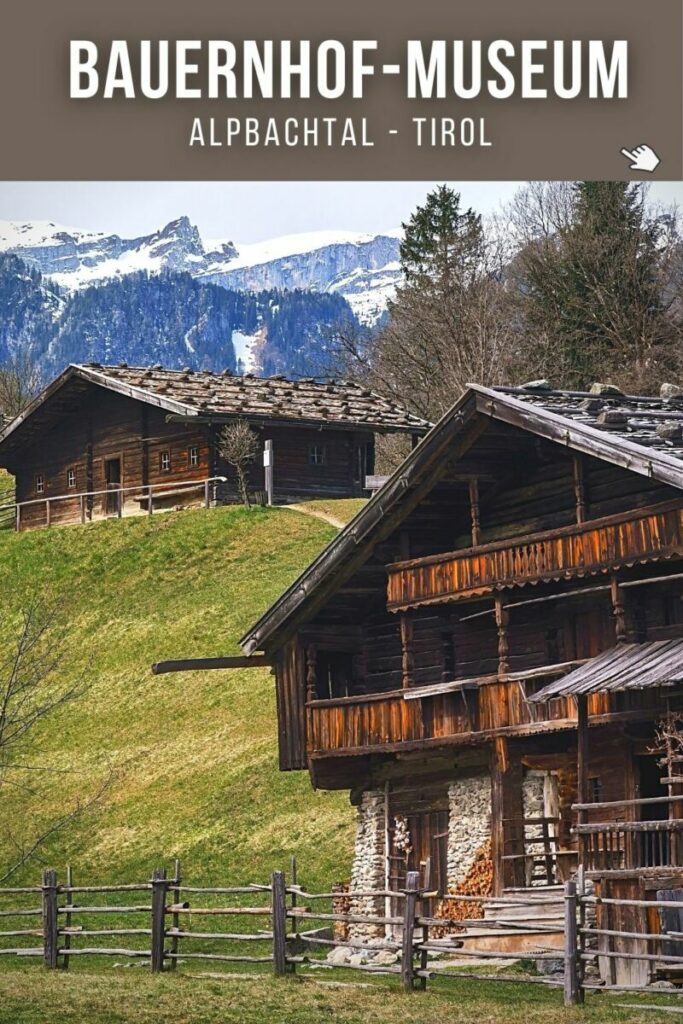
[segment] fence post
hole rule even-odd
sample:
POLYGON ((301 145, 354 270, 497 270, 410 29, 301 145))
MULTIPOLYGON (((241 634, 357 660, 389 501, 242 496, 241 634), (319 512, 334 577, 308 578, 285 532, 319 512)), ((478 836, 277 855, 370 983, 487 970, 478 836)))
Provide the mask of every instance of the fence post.
POLYGON ((16 531, 19 532, 21 528, 21 504, 17 503, 16 506, 16 531))
POLYGON ((85 514, 85 503, 84 499, 85 495, 81 493, 79 497, 80 505, 80 518, 81 524, 85 524, 86 519, 85 514))
POLYGON ((46 507, 46 526, 49 527, 51 526, 51 504, 49 499, 46 499, 45 505, 46 507))
POLYGON ((272 920, 273 942, 274 973, 279 976, 287 974, 286 949, 286 924, 287 918, 285 878, 283 871, 275 871, 272 875, 272 920))
POLYGON ((151 485, 149 485, 148 490, 148 515, 152 516, 153 512, 153 490, 151 485))
POLYGON ((419 872, 411 871, 407 873, 405 894, 401 960, 401 979, 404 990, 413 991, 414 971, 413 958, 414 954, 413 945, 417 900, 419 892, 419 883, 420 879, 419 872))
MULTIPOLYGON (((69 958, 68 951, 71 945, 71 933, 67 930, 63 937, 63 947, 62 968, 67 971, 69 967, 69 958)), ((71 865, 67 865, 66 870, 66 886, 69 891, 73 885, 73 873, 71 865)), ((67 910, 64 920, 64 925, 65 929, 69 929, 72 924, 72 914, 67 910)), ((73 903, 73 892, 67 891, 65 898, 66 907, 70 907, 73 903)))
MULTIPOLYGON (((175 859, 174 878, 175 887, 173 890, 173 902, 176 907, 180 904, 181 898, 181 891, 179 887, 181 883, 181 868, 180 859, 175 859)), ((180 928, 180 915, 175 911, 172 915, 172 928, 176 933, 180 928)), ((171 940, 171 945, 170 952, 174 954, 178 954, 179 942, 177 934, 174 934, 171 940)), ((175 972, 177 965, 177 961, 175 958, 170 961, 170 970, 175 972)))
POLYGON ((152 884, 152 900, 151 923, 152 927, 151 944, 151 959, 150 964, 152 972, 156 973, 164 970, 165 920, 167 885, 165 868, 158 868, 153 871, 152 884))
MULTIPOLYGON (((427 982, 428 960, 429 954, 428 950, 422 949, 420 957, 420 969, 423 973, 420 978, 419 985, 421 990, 425 991, 427 987, 427 982)), ((431 857, 427 857, 425 863, 423 882, 423 891, 428 893, 431 889, 432 864, 431 857)), ((427 917, 429 909, 428 902, 423 898, 420 902, 420 908, 421 916, 427 917)), ((429 939, 429 927, 426 925, 422 925, 422 945, 426 944, 429 939)))
POLYGON ((57 874, 54 869, 45 869, 42 875, 42 908, 43 942, 44 964, 49 969, 56 969, 58 958, 58 909, 57 874))
POLYGON ((207 510, 210 506, 210 481, 207 479, 204 484, 204 501, 205 507, 207 510))
POLYGON ((583 1002, 583 990, 580 984, 579 969, 577 925, 577 887, 575 881, 566 881, 564 893, 565 905, 565 930, 564 967, 564 1006, 578 1005, 583 1002))

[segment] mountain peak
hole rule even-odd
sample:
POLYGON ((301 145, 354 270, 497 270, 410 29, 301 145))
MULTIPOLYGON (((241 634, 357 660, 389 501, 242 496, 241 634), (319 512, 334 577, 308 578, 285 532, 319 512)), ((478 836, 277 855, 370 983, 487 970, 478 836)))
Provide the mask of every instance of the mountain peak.
POLYGON ((138 272, 155 275, 165 271, 186 272, 203 281, 239 291, 308 290, 338 294, 346 298, 362 321, 373 324, 382 315, 399 279, 399 232, 391 231, 376 235, 347 231, 317 231, 276 238, 262 242, 237 246, 227 239, 203 241, 197 226, 185 215, 177 216, 155 232, 134 238, 70 228, 51 222, 0 222, 0 251, 18 254, 64 290, 72 291, 138 272))

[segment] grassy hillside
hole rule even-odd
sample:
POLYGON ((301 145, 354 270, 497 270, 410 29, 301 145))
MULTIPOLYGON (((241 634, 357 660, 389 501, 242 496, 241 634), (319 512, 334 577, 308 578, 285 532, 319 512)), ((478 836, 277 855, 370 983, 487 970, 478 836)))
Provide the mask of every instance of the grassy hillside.
MULTIPOLYGON (((13 859, 8 832, 26 835, 90 795, 111 771, 115 776, 101 803, 48 843, 41 860, 59 868, 71 861, 82 884, 89 879, 148 877, 151 867, 181 856, 187 879, 261 879, 296 853, 307 884, 329 882, 349 871, 354 816, 344 794, 313 793, 306 773, 280 773, 277 768, 274 687, 268 669, 152 676, 149 665, 159 659, 237 653, 237 639, 336 532, 329 524, 290 510, 225 508, 16 534, 0 532, 0 655, 11 637, 13 617, 33 592, 55 596, 68 623, 68 646, 63 670, 67 678, 87 677, 89 690, 75 702, 44 721, 31 737, 31 758, 56 771, 34 775, 31 794, 4 787, 0 811, 0 867, 13 859)), ((40 867, 35 862, 22 876, 33 878, 40 867)))

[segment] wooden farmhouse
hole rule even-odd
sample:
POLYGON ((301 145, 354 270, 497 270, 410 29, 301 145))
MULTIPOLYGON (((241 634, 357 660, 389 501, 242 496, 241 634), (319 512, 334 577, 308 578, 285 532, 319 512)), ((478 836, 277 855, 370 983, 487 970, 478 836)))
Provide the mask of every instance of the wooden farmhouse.
MULTIPOLYGON (((429 888, 437 893, 487 882, 494 894, 556 885, 581 870, 598 893, 645 898, 683 885, 683 401, 680 389, 665 384, 661 398, 625 396, 609 385, 595 385, 590 393, 560 392, 539 381, 521 388, 470 387, 375 496, 241 640, 245 654, 275 666, 281 770, 308 770, 314 788, 348 790, 359 814, 352 889, 401 888, 408 870, 430 869, 429 888)), ((628 977, 650 964, 625 958, 628 977)))
MULTIPOLYGON (((374 473, 375 436, 379 433, 402 432, 419 439, 430 425, 369 390, 344 382, 324 382, 201 372, 90 364, 69 366, 21 414, 0 432, 0 464, 16 478, 17 528, 27 528, 144 511, 197 501, 220 502, 237 500, 236 471, 220 456, 219 435, 225 424, 244 419, 271 449, 274 501, 285 502, 307 497, 341 497, 363 495, 367 476, 374 473)), ((250 466, 250 487, 255 493, 266 490, 261 452, 250 466)))

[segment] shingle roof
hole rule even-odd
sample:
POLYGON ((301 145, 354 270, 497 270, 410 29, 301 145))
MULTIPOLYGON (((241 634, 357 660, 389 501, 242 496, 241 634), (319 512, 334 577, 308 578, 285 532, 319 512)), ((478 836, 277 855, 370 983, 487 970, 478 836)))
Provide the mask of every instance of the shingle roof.
POLYGON ((289 421, 356 425, 383 432, 405 431, 423 434, 431 427, 430 423, 412 414, 395 402, 359 385, 345 381, 322 382, 312 379, 289 380, 282 376, 264 378, 251 375, 237 376, 228 372, 220 374, 205 371, 169 370, 159 367, 143 368, 86 364, 74 368, 106 385, 110 381, 152 394, 162 401, 167 399, 186 407, 189 415, 224 417, 238 416, 251 420, 285 420, 289 421))
POLYGON ((528 698, 531 702, 544 702, 556 697, 586 695, 602 692, 615 692, 673 685, 683 681, 683 639, 674 639, 635 644, 622 644, 603 652, 575 670, 549 684, 528 698))
POLYGON ((660 396, 637 396, 624 394, 609 385, 596 384, 593 391, 583 392, 551 389, 543 381, 517 387, 495 387, 490 390, 512 397, 525 404, 537 407, 585 426, 589 426, 613 438, 618 438, 683 459, 683 392, 672 385, 663 385, 660 396))

